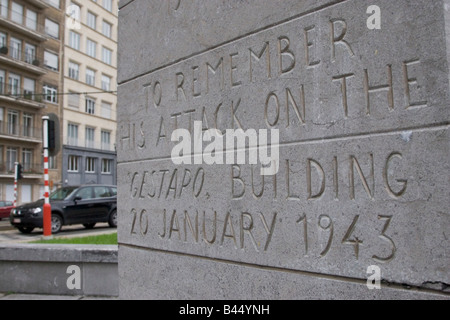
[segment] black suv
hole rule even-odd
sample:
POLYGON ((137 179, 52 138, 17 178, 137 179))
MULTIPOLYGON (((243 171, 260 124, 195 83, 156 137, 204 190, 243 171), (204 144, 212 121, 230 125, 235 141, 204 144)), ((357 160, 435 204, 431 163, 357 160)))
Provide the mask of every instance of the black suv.
MULTIPOLYGON (((71 186, 59 188, 50 195, 50 200, 52 215, 52 233, 55 234, 59 232, 63 225, 83 224, 83 226, 89 229, 93 228, 97 222, 108 222, 111 227, 117 227, 117 190, 116 186, 102 185, 85 185, 83 186, 71 186)), ((10 219, 10 224, 17 228, 23 233, 31 233, 34 229, 43 227, 43 212, 44 198, 40 200, 17 207, 11 210, 10 219)))

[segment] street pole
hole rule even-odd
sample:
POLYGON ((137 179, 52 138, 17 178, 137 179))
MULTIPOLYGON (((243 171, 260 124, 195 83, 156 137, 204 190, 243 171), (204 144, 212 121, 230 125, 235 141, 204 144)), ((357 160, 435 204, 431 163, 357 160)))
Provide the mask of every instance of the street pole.
POLYGON ((17 205, 17 191, 18 173, 18 167, 19 163, 17 162, 15 162, 14 173, 14 206, 15 208, 17 205))
POLYGON ((51 225, 51 206, 49 198, 49 186, 48 163, 49 154, 48 145, 48 126, 49 116, 42 116, 43 124, 43 141, 44 163, 44 181, 45 191, 44 196, 45 202, 43 208, 43 238, 46 240, 52 238, 51 225))

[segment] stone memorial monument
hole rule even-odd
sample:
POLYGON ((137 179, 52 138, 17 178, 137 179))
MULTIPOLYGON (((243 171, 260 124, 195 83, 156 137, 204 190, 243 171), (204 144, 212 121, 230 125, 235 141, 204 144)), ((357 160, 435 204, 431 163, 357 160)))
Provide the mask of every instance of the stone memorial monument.
POLYGON ((120 297, 135 299, 429 299, 449 298, 450 270, 450 131, 450 64, 450 0, 248 0, 121 0, 119 16, 119 94, 118 117, 119 255, 120 297))

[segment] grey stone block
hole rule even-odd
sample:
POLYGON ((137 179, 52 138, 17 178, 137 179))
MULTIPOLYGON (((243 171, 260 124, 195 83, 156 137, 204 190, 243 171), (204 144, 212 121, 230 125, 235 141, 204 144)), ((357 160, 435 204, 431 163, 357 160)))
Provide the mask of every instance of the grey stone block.
POLYGON ((18 244, 0 246, 0 292, 6 292, 57 295, 70 295, 119 296, 118 287, 117 246, 71 245, 18 244), (80 273, 80 288, 69 288, 67 284, 69 278, 74 272, 69 270, 69 266, 78 266, 80 273))
POLYGON ((257 1, 160 2, 133 0, 120 11, 118 134, 117 138, 119 202, 119 269, 121 298, 195 298, 289 299, 306 298, 333 299, 448 298, 450 263, 448 251, 450 223, 449 156, 449 45, 450 1, 403 0, 378 2, 381 12, 381 30, 370 30, 367 25, 369 1, 257 1), (181 128, 194 133, 194 121, 202 121, 202 129, 277 129, 280 136, 279 172, 274 176, 260 176, 258 164, 174 164, 170 156, 175 143, 170 141, 173 130, 181 128), (373 292, 366 287, 368 266, 380 267, 384 288, 373 292))
POLYGON ((0 299, 5 300, 19 300, 23 301, 34 300, 53 300, 51 301, 60 300, 79 300, 82 298, 79 296, 73 296, 53 295, 47 295, 27 294, 13 294, 3 297, 5 298, 0 298, 0 299))
POLYGON ((446 252, 450 217, 445 210, 450 194, 450 189, 439 187, 447 183, 448 177, 442 173, 450 170, 447 160, 449 132, 448 128, 415 130, 405 142, 402 132, 372 136, 334 140, 321 143, 304 144, 282 147, 280 151, 280 170, 276 176, 262 178, 259 174, 259 167, 250 165, 176 166, 164 160, 148 161, 119 166, 119 192, 122 196, 119 207, 119 230, 121 243, 259 265, 337 275, 355 278, 365 278, 368 265, 382 265, 384 280, 418 286, 426 282, 450 283, 448 268, 450 261, 446 252))
POLYGON ((356 281, 348 279, 317 274, 279 270, 252 265, 244 265, 227 261, 220 261, 179 254, 173 254, 157 251, 123 247, 121 251, 122 260, 119 267, 121 299, 157 299, 200 300, 204 299, 237 300, 259 299, 263 300, 322 299, 330 300, 337 299, 359 300, 388 299, 449 299, 447 296, 423 289, 417 288, 406 289, 400 286, 383 283, 380 289, 368 290, 365 281, 356 281), (135 264, 143 264, 150 267, 144 272, 136 272, 135 264))
POLYGON ((167 1, 151 0, 137 0, 130 2, 123 0, 120 4, 119 48, 118 62, 122 69, 118 78, 119 83, 134 77, 218 46, 259 30, 264 29, 296 16, 319 10, 325 6, 331 6, 344 0, 284 0, 282 7, 278 2, 270 0, 253 1, 232 1, 210 0, 206 2, 201 0, 186 1, 172 0, 167 1), (127 47, 131 42, 134 47, 127 47), (150 13, 153 19, 148 19, 150 13))
MULTIPOLYGON (((132 73, 119 87, 118 133, 117 144, 119 162, 168 158, 175 143, 170 140, 175 128, 193 129, 195 121, 203 121, 204 128, 231 129, 279 129, 281 143, 299 142, 403 130, 446 124, 449 118, 448 99, 448 71, 445 25, 442 3, 438 1, 423 3, 419 1, 382 2, 383 30, 368 30, 366 26, 366 5, 363 1, 351 2, 346 1, 259 31, 200 54, 189 56, 181 61, 142 75, 132 73), (341 42, 330 40, 332 30, 336 37, 343 35, 341 42), (287 71, 294 61, 291 56, 295 56, 294 69, 287 71), (306 39, 315 46, 305 46, 306 39)), ((125 23, 120 26, 127 32, 132 32, 137 36, 122 40, 120 54, 134 57, 120 64, 120 74, 124 74, 136 67, 144 70, 151 63, 142 63, 135 56, 137 46, 154 44, 149 38, 145 41, 138 38, 151 35, 125 23)), ((135 1, 125 8, 129 11, 139 4, 139 15, 146 11, 140 7, 152 2, 135 1)), ((166 58, 165 45, 149 51, 166 58)), ((162 24, 177 31, 177 24, 162 24)), ((181 47, 179 42, 168 42, 181 47)))

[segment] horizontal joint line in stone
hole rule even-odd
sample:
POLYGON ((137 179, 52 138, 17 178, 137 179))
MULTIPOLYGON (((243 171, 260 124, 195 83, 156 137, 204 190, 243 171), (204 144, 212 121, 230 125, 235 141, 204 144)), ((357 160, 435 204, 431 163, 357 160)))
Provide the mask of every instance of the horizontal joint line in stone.
MULTIPOLYGON (((203 256, 196 254, 172 251, 148 247, 132 244, 119 242, 119 246, 127 247, 132 249, 157 252, 158 253, 169 254, 177 256, 182 256, 197 259, 210 261, 218 263, 231 264, 238 266, 258 269, 270 271, 290 273, 308 276, 331 280, 348 282, 363 285, 367 285, 367 279, 362 279, 336 275, 332 275, 309 271, 291 269, 272 266, 268 266, 239 261, 203 256)), ((409 291, 409 292, 414 291, 426 292, 434 294, 439 294, 443 296, 450 296, 450 294, 446 292, 411 285, 407 288, 405 288, 404 284, 391 282, 385 282, 386 288, 409 291)))
POLYGON ((191 54, 168 63, 164 65, 148 71, 144 72, 124 81, 118 82, 119 86, 146 76, 158 71, 160 71, 173 66, 177 64, 198 56, 202 55, 232 43, 246 38, 271 29, 301 18, 305 17, 311 14, 317 13, 321 11, 342 3, 349 1, 350 0, 335 0, 334 2, 328 3, 318 7, 309 10, 299 14, 291 17, 255 30, 219 44, 215 45, 210 48, 197 52, 191 54))
MULTIPOLYGON (((372 132, 370 133, 361 133, 349 135, 336 136, 332 137, 322 138, 316 138, 296 141, 292 141, 281 143, 275 146, 282 147, 288 147, 290 146, 301 145, 323 143, 328 143, 332 142, 350 140, 371 138, 372 137, 388 136, 398 134, 407 131, 417 132, 434 131, 447 130, 450 126, 450 122, 446 121, 446 122, 437 124, 433 124, 426 126, 405 128, 393 130, 372 132)), ((143 162, 144 161, 154 161, 171 160, 171 155, 158 157, 145 159, 145 158, 136 160, 120 161, 119 160, 118 165, 143 162)), ((185 155, 185 157, 190 157, 201 156, 197 154, 185 155)), ((233 151, 235 152, 245 150, 249 150, 249 147, 244 149, 237 149, 233 151)))

